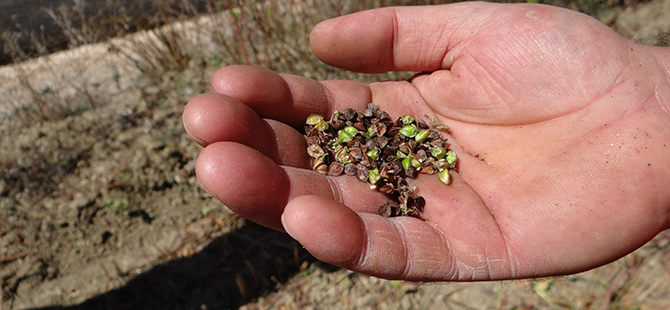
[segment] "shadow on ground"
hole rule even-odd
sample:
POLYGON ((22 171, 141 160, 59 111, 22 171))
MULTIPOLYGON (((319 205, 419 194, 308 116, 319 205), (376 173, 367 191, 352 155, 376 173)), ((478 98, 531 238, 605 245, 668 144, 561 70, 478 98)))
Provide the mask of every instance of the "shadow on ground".
POLYGON ((200 252, 189 257, 176 259, 157 266, 146 272, 129 280, 125 286, 91 298, 78 305, 64 307, 60 306, 46 307, 37 309, 46 310, 103 309, 107 310, 126 309, 235 309, 275 289, 297 273, 308 264, 316 263, 318 267, 331 271, 339 270, 338 268, 318 261, 301 247, 297 242, 284 233, 278 232, 249 222, 241 228, 214 240, 200 252))

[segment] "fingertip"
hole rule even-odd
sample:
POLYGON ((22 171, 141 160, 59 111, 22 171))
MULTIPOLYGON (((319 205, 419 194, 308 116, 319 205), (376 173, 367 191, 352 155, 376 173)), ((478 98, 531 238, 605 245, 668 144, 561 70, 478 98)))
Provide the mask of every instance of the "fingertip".
POLYGON ((357 264, 365 245, 366 240, 364 224, 359 215, 344 205, 326 197, 318 196, 300 196, 289 202, 281 218, 284 228, 291 236, 302 244, 309 252, 322 261, 347 268, 357 264))
POLYGON ((284 171, 273 161, 256 150, 235 142, 218 142, 209 145, 203 149, 197 159, 195 173, 202 187, 209 193, 219 200, 231 210, 243 217, 265 226, 278 230, 282 229, 280 218, 286 204, 290 191, 289 181, 284 171))
POLYGON ((310 35, 310 45, 314 54, 326 64, 352 71, 368 73, 383 73, 392 69, 393 59, 393 32, 394 28, 392 14, 393 10, 383 9, 359 12, 323 21, 315 26, 310 35))
POLYGON ((182 117, 183 124, 186 131, 192 139, 202 146, 205 146, 217 140, 217 136, 221 134, 220 125, 212 122, 219 117, 213 117, 225 113, 220 103, 222 99, 219 94, 206 93, 197 96, 190 100, 185 107, 182 117))
POLYGON ((280 100, 287 97, 290 93, 284 80, 276 73, 270 70, 261 67, 244 65, 231 65, 217 70, 213 75, 210 82, 212 91, 233 97, 249 105, 276 100, 280 100))

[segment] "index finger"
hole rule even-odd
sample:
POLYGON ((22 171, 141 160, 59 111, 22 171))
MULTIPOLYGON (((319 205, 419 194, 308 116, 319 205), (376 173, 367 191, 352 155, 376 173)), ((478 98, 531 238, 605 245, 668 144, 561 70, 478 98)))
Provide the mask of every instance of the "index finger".
POLYGON ((267 69, 251 66, 236 65, 222 68, 215 73, 211 80, 211 90, 235 98, 252 108, 260 117, 274 119, 297 128, 301 127, 308 116, 314 113, 329 117, 334 111, 350 107, 362 111, 372 99, 370 89, 366 84, 350 81, 325 81, 321 82, 303 77, 285 74, 279 74, 267 69))

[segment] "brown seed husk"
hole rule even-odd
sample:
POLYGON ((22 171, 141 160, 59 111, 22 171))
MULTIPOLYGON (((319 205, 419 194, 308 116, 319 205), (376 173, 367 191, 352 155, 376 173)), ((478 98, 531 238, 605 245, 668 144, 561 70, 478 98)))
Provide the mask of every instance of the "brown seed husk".
POLYGON ((376 182, 371 188, 387 195, 397 201, 397 203, 386 203, 378 208, 378 213, 384 217, 403 216, 416 216, 424 210, 426 202, 424 198, 416 194, 407 182, 407 178, 415 178, 420 174, 434 174, 447 169, 452 169, 454 165, 446 165, 443 159, 434 158, 431 150, 438 147, 447 148, 446 139, 442 138, 439 131, 421 119, 409 122, 412 118, 402 118, 392 121, 388 113, 380 109, 377 105, 370 103, 364 111, 356 111, 351 108, 336 112, 326 126, 323 122, 310 122, 305 127, 305 135, 308 146, 306 151, 313 159, 313 169, 322 174, 337 176, 344 174, 352 176, 363 182, 376 182), (407 125, 413 125, 422 130, 429 130, 428 136, 422 135, 420 142, 400 133, 400 129, 407 125), (358 131, 349 142, 343 143, 338 140, 340 130, 344 130, 346 126, 353 126, 358 131), (365 153, 374 148, 380 151, 376 161, 365 153), (403 169, 402 158, 411 158, 411 163, 403 169), (379 180, 368 180, 374 168, 379 180))

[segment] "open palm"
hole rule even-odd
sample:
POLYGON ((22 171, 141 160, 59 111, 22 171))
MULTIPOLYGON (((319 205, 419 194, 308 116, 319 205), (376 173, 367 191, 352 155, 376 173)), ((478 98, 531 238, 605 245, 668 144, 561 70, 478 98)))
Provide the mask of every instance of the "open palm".
POLYGON ((670 164, 670 86, 668 82, 668 51, 635 44, 622 38, 595 20, 576 12, 540 5, 508 5, 471 3, 432 7, 390 8, 368 11, 326 21, 313 29, 311 41, 315 54, 326 63, 358 72, 422 71, 410 81, 366 84, 346 81, 315 81, 291 75, 279 75, 256 67, 238 66, 223 68, 211 79, 213 92, 191 100, 184 113, 185 126, 195 140, 206 147, 198 159, 196 172, 202 185, 236 213, 264 225, 287 231, 315 256, 327 262, 375 276, 416 280, 481 280, 534 277, 577 272, 603 264, 625 255, 668 227, 670 164), (388 199, 352 177, 327 177, 311 171, 304 138, 297 130, 310 112, 325 115, 350 107, 360 110, 373 101, 395 118, 403 114, 428 115, 449 126, 449 146, 460 156, 453 184, 445 187, 435 176, 421 175, 414 184, 427 203, 421 218, 384 218, 376 214, 377 207, 388 199))

